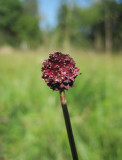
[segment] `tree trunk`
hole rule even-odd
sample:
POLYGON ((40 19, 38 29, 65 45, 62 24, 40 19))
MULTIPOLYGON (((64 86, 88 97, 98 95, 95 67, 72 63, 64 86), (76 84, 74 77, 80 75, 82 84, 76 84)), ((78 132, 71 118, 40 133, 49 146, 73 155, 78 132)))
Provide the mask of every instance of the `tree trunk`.
POLYGON ((94 35, 95 39, 94 42, 95 50, 99 52, 103 49, 102 48, 101 36, 100 32, 97 30, 96 29, 94 35))
POLYGON ((106 10, 108 10, 106 6, 105 17, 105 49, 106 53, 110 53, 112 49, 112 31, 111 26, 112 28, 111 23, 110 17, 108 12, 110 12, 106 10))

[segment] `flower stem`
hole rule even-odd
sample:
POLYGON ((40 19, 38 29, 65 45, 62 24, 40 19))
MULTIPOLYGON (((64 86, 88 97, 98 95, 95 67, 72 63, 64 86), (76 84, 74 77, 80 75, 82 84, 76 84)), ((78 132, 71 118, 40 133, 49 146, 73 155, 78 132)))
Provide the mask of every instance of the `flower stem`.
POLYGON ((72 154, 73 160, 78 160, 78 157, 76 148, 74 139, 72 129, 69 115, 67 106, 66 102, 65 93, 64 91, 60 91, 60 97, 63 113, 64 115, 65 123, 67 131, 69 141, 72 154))

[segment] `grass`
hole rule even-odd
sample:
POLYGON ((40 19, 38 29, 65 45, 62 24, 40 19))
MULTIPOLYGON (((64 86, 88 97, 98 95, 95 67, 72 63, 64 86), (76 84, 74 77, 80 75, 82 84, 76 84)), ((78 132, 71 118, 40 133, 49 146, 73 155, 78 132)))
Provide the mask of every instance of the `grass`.
MULTIPOLYGON (((7 55, 1 54, 0 57, 0 160, 71 160, 71 154, 67 136, 61 107, 59 99, 59 93, 50 90, 43 80, 41 80, 41 74, 40 70, 42 61, 48 57, 48 54, 44 55, 42 51, 41 54, 22 54, 20 53, 7 55)), ((108 57, 104 55, 88 54, 86 55, 78 53, 80 54, 72 54, 80 69, 82 75, 77 78, 75 83, 75 87, 70 89, 66 94, 70 116, 77 148, 79 157, 79 160, 121 160, 122 154, 121 150, 122 142, 121 138, 122 132, 122 112, 121 108, 122 102, 121 98, 122 88, 121 81, 122 83, 122 65, 121 63, 122 59, 121 55, 117 56, 108 57)))

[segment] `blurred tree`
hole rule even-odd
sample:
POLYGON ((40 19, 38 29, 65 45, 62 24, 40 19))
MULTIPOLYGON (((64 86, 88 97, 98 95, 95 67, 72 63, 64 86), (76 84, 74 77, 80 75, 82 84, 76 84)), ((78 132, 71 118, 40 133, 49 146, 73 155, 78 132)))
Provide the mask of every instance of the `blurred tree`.
POLYGON ((32 1, 34 2, 27 0, 23 1, 17 0, 0 0, 0 34, 2 38, 1 37, 0 43, 1 45, 5 44, 9 44, 15 46, 19 46, 24 43, 27 47, 34 47, 41 43, 41 33, 39 25, 40 20, 37 13, 38 13, 37 6, 37 1, 32 1), (32 5, 29 4, 33 4, 33 8, 32 5), (28 1, 28 5, 27 3, 28 1))
POLYGON ((112 34, 113 30, 113 25, 116 18, 116 11, 117 5, 116 0, 105 0, 101 1, 101 4, 103 8, 104 21, 105 31, 105 49, 108 54, 112 49, 112 36, 113 38, 112 34))
POLYGON ((42 41, 42 36, 41 31, 39 26, 40 20, 38 9, 38 1, 36 0, 23 0, 23 4, 22 2, 23 8, 23 13, 17 21, 16 27, 15 28, 20 40, 21 40, 22 43, 21 44, 22 48, 29 47, 35 47, 39 45, 42 41))
POLYGON ((102 10, 101 14, 103 15, 103 23, 104 29, 105 45, 105 50, 108 54, 109 53, 114 49, 118 49, 117 48, 119 49, 121 45, 118 42, 122 40, 122 32, 121 28, 122 24, 121 20, 122 16, 122 3, 119 3, 115 0, 103 0, 103 1, 101 0, 101 4, 102 10))
POLYGON ((117 2, 116 0, 98 0, 100 1, 96 1, 91 5, 87 7, 80 7, 77 5, 71 5, 71 3, 63 3, 59 9, 58 16, 58 31, 59 37, 63 37, 61 39, 61 43, 65 39, 69 40, 71 44, 74 44, 75 46, 79 46, 87 48, 95 46, 93 47, 98 51, 105 49, 108 54, 112 49, 116 48, 116 49, 121 47, 120 42, 122 38, 122 31, 121 33, 122 24, 121 20, 122 14, 122 4, 117 2))
MULTIPOLYGON (((92 34, 93 30, 93 28, 91 27, 95 26, 95 24, 99 23, 99 21, 101 17, 100 12, 100 8, 97 6, 99 5, 87 8, 83 8, 79 7, 76 5, 63 4, 59 9, 58 18, 58 32, 63 41, 64 37, 66 40, 66 35, 65 37, 66 34, 68 38, 67 39, 68 40, 73 44, 77 46, 86 47, 90 47, 90 45, 92 38, 90 38, 92 34)), ((100 29, 95 29, 94 32, 95 39, 97 39, 97 44, 101 42, 98 42, 99 40, 100 35, 98 31, 100 29)), ((99 45, 100 46, 102 44, 99 44, 99 45)))
POLYGON ((38 18, 32 17, 34 16, 26 15, 22 15, 17 21, 15 28, 17 34, 19 39, 21 40, 21 44, 23 46, 21 46, 22 48, 26 46, 26 48, 33 46, 31 47, 37 47, 42 40, 41 37, 41 31, 40 31, 38 18))
POLYGON ((100 30, 99 27, 95 27, 100 23, 101 17, 100 13, 100 9, 99 5, 95 5, 97 6, 87 7, 89 8, 83 8, 76 6, 73 8, 72 12, 72 16, 71 24, 72 22, 71 32, 71 36, 70 40, 75 42, 75 44, 78 43, 82 46, 89 47, 90 47, 90 44, 92 44, 94 38, 96 48, 100 48, 101 47, 101 43, 100 38, 101 40, 101 35, 99 31, 100 30), (76 33, 77 35, 77 36, 75 35, 76 33))
POLYGON ((117 4, 116 7, 116 11, 114 15, 114 17, 117 17, 114 19, 113 32, 113 38, 114 36, 113 40, 114 48, 115 50, 120 49, 122 50, 122 45, 121 44, 122 40, 122 1, 118 1, 121 2, 121 3, 117 4))
POLYGON ((66 38, 67 28, 67 18, 68 8, 66 4, 65 4, 61 5, 61 7, 59 8, 58 15, 58 23, 57 30, 59 34, 59 42, 58 40, 59 44, 63 43, 64 39, 66 38))
POLYGON ((32 16, 38 17, 39 16, 38 7, 38 1, 36 0, 25 0, 23 1, 24 5, 24 13, 27 14, 31 15, 32 16))
POLYGON ((15 0, 0 0, 0 33, 2 36, 1 41, 0 39, 1 44, 2 42, 5 43, 14 43, 12 39, 12 37, 15 38, 17 36, 15 30, 14 32, 14 27, 16 24, 16 22, 20 16, 22 12, 22 6, 20 1, 19 0, 13 1, 15 0))

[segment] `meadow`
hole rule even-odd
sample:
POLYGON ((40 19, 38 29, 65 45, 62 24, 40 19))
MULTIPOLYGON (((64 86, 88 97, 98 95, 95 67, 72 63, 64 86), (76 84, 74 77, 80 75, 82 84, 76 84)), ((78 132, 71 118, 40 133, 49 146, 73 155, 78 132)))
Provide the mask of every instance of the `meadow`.
MULTIPOLYGON (((39 53, 26 53, 0 54, 0 160, 70 160, 72 159, 69 145, 66 130, 58 92, 50 89, 41 78, 41 69, 43 60, 48 58, 48 52, 41 52, 39 53)), ((122 150, 121 152, 122 142, 122 96, 121 98, 122 90, 122 55, 114 56, 107 56, 104 54, 89 53, 85 54, 79 51, 75 54, 71 52, 71 56, 75 59, 77 66, 80 68, 81 76, 77 77, 74 88, 70 88, 69 91, 66 91, 66 95, 72 126, 78 152, 79 160, 121 160, 122 156, 122 150)))

